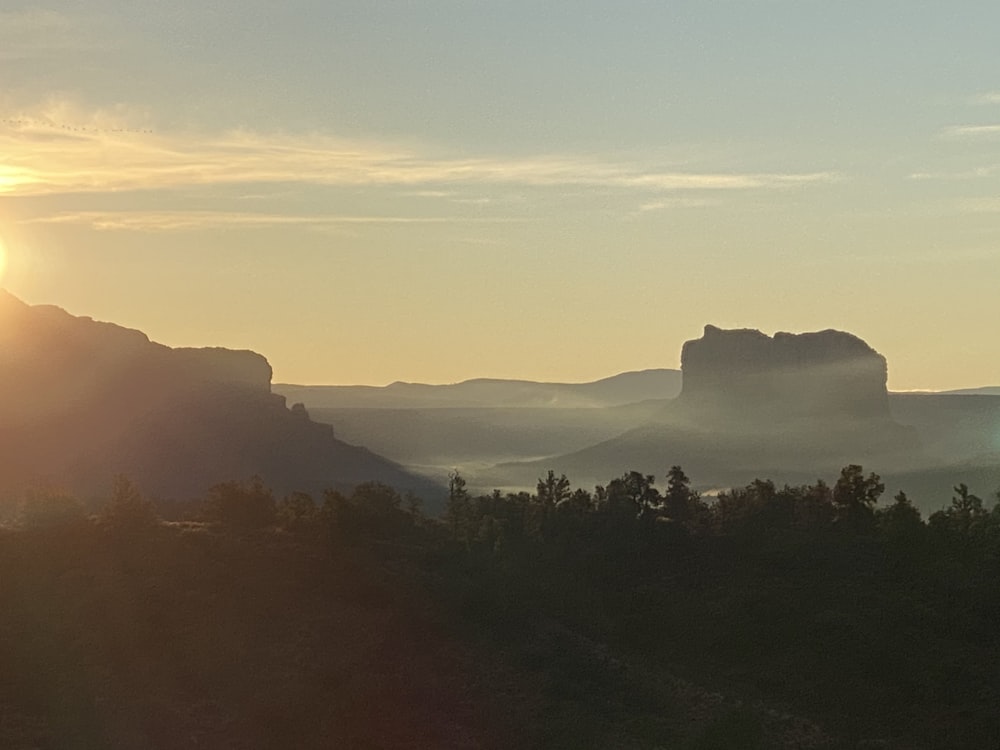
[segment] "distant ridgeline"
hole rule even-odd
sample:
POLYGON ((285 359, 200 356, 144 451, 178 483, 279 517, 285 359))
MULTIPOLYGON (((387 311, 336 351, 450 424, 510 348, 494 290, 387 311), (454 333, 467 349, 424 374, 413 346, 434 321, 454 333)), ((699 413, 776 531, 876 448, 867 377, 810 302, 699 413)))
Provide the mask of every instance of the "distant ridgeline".
POLYGON ((0 493, 11 494, 35 484, 49 485, 86 497, 107 492, 114 473, 126 473, 152 496, 186 498, 201 494, 213 483, 260 474, 279 491, 347 487, 366 480, 382 480, 399 488, 434 492, 433 486, 371 452, 336 440, 330 426, 312 422, 303 410, 288 410, 284 397, 271 393, 271 367, 264 357, 253 352, 221 349, 174 349, 152 342, 141 332, 72 315, 54 306, 29 306, 0 289, 0 493))
POLYGON ((557 408, 561 409, 614 407, 648 400, 676 397, 680 390, 680 372, 672 369, 654 369, 623 373, 589 383, 560 383, 480 378, 444 385, 398 382, 385 386, 308 386, 289 384, 276 384, 273 389, 294 402, 302 402, 310 409, 394 409, 557 408))

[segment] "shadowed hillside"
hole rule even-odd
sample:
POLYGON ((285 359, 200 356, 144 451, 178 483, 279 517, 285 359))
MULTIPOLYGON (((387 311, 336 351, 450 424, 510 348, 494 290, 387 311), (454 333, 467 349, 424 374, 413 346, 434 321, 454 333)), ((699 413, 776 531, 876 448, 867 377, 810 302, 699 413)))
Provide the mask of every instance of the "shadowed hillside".
POLYGON ((314 419, 334 425, 339 436, 351 442, 363 444, 408 466, 419 467, 442 475, 455 466, 468 470, 505 461, 525 460, 580 449, 619 434, 648 419, 662 407, 665 401, 646 401, 619 407, 601 408, 501 408, 377 409, 351 408, 309 410, 314 419))
POLYGON ((987 395, 917 394, 896 393, 889 396, 890 410, 894 419, 902 424, 914 427, 919 433, 927 453, 939 462, 962 462, 1000 454, 1000 396, 987 395))

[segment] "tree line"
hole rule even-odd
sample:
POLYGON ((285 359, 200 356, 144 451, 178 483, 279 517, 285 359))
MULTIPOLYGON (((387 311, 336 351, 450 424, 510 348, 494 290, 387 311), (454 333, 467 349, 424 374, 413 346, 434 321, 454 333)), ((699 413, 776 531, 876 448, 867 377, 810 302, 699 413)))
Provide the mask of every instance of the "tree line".
MULTIPOLYGON (((604 696, 618 690, 620 705, 607 723, 655 714, 661 709, 643 690, 644 680, 540 642, 531 623, 552 621, 611 650, 722 683, 737 694, 762 692, 859 738, 903 738, 903 747, 994 747, 1000 736, 995 710, 1000 701, 996 623, 1000 618, 1000 493, 986 500, 957 484, 948 505, 925 518, 902 491, 887 501, 879 475, 849 464, 833 482, 781 486, 765 478, 709 496, 699 495, 681 466, 670 467, 662 478, 631 470, 591 490, 573 486, 568 477, 549 470, 532 491, 473 493, 457 470, 449 476, 445 511, 439 519, 425 516, 420 498, 374 481, 347 491, 328 489, 318 497, 296 492, 278 497, 261 477, 219 483, 175 519, 212 532, 208 540, 276 534, 296 545, 328 550, 331 562, 352 546, 398 558, 410 584, 439 601, 481 638, 485 632, 496 650, 519 655, 548 687, 547 717, 559 706, 577 706, 564 728, 608 709, 604 696)), ((16 523, 25 530, 98 526, 129 550, 172 528, 158 517, 165 508, 148 500, 131 480, 119 476, 103 504, 87 507, 64 492, 33 490, 22 498, 16 523)))
MULTIPOLYGON (((202 500, 183 507, 182 519, 241 529, 275 526, 298 531, 324 526, 345 532, 384 531, 415 525, 437 529, 469 552, 497 554, 509 546, 527 543, 567 544, 585 537, 636 534, 647 542, 715 537, 737 539, 823 533, 876 537, 899 550, 936 543, 960 547, 964 553, 1000 557, 1000 488, 993 495, 992 508, 963 483, 956 486, 949 505, 925 518, 902 490, 887 503, 881 502, 886 488, 879 476, 853 464, 844 467, 832 486, 821 479, 812 484, 779 486, 765 478, 706 497, 695 491, 682 467, 674 465, 666 473, 662 492, 655 476, 631 470, 590 491, 573 485, 567 476, 550 470, 538 480, 534 494, 526 491, 473 495, 459 470, 449 474, 445 512, 440 519, 424 517, 422 498, 376 481, 363 482, 349 492, 327 488, 318 502, 311 494, 296 491, 279 498, 260 476, 214 484, 202 500)), ((158 524, 164 504, 155 504, 125 475, 114 476, 109 498, 92 513, 70 493, 49 488, 27 489, 10 520, 15 527, 36 528, 90 519, 109 527, 139 529, 158 524)))

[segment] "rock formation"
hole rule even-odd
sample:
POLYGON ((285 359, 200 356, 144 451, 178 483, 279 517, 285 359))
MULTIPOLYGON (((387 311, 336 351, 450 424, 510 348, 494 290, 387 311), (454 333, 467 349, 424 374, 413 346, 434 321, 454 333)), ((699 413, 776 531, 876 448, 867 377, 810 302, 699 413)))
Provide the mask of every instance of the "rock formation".
POLYGON ((781 425, 800 419, 828 419, 843 421, 889 419, 886 360, 860 338, 848 333, 832 330, 804 334, 777 333, 772 337, 751 329, 727 330, 707 325, 702 338, 684 343, 682 351, 682 388, 678 405, 704 419, 733 422, 752 421, 758 429, 762 418, 781 425))
POLYGON ((295 488, 314 492, 325 487, 347 487, 368 479, 429 493, 434 486, 369 451, 335 440, 332 428, 286 408, 284 397, 271 393, 271 367, 263 356, 252 352, 221 349, 174 349, 152 342, 141 332, 72 315, 52 306, 29 306, 0 289, 0 494, 17 494, 32 484, 51 484, 85 497, 106 492, 114 473, 126 473, 152 495, 183 498, 201 494, 213 483, 260 474, 281 493, 295 488))
POLYGON ((742 485, 759 476, 793 482, 814 481, 818 475, 833 479, 841 467, 854 462, 881 472, 910 469, 925 458, 917 432, 894 421, 889 410, 886 359, 857 336, 833 330, 801 334, 779 333, 771 337, 755 330, 725 330, 709 325, 700 339, 687 342, 682 348, 682 390, 655 419, 609 440, 574 453, 503 468, 514 480, 522 481, 552 467, 581 483, 605 481, 627 469, 661 475, 669 466, 680 463, 697 482, 716 487, 742 485))

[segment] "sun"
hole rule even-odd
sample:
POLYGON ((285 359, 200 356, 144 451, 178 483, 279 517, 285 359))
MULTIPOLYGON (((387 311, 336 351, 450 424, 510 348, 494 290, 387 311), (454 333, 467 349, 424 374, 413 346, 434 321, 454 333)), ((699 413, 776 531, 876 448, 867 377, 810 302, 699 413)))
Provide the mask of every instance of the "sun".
POLYGON ((23 180, 19 174, 10 168, 4 167, 0 167, 0 193, 9 192, 13 192, 23 180))

